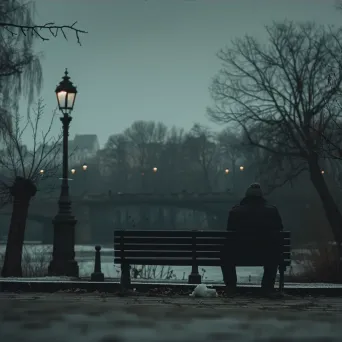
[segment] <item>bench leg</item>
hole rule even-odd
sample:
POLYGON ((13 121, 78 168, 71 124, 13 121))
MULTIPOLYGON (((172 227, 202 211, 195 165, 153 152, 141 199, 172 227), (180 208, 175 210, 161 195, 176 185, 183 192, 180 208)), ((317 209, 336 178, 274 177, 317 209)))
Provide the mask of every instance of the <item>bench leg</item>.
POLYGON ((195 273, 191 273, 188 277, 188 283, 191 284, 201 284, 201 275, 197 273, 197 274, 195 273))
POLYGON ((121 289, 124 291, 130 288, 131 283, 130 274, 130 265, 126 263, 122 263, 124 264, 121 264, 121 289))
POLYGON ((191 284, 201 284, 201 276, 198 271, 198 267, 197 265, 193 265, 192 268, 192 270, 189 276, 188 277, 188 283, 191 284))

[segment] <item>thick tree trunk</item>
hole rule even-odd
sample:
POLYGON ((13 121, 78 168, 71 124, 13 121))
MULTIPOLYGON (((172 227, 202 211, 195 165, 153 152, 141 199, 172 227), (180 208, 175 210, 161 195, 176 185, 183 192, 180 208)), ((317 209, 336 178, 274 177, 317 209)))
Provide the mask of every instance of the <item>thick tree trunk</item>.
POLYGON ((330 192, 328 187, 321 172, 318 162, 317 158, 318 157, 314 156, 309 159, 309 167, 310 177, 313 184, 322 202, 326 217, 330 225, 336 242, 338 247, 340 261, 339 264, 339 268, 342 281, 342 216, 334 199, 330 192))
POLYGON ((30 200, 36 193, 36 187, 31 181, 20 177, 17 177, 11 189, 11 193, 13 197, 13 208, 9 230, 4 262, 1 275, 4 277, 22 277, 22 269, 21 265, 23 244, 24 242, 25 230, 30 200))

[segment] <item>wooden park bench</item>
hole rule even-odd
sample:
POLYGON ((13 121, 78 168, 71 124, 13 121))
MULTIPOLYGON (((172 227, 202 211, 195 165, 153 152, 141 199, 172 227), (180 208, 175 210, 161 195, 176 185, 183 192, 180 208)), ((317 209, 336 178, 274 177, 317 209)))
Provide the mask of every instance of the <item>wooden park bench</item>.
POLYGON ((156 265, 179 266, 192 266, 192 271, 188 278, 190 284, 201 284, 201 276, 198 272, 198 266, 221 266, 220 254, 223 247, 229 261, 236 266, 261 266, 268 260, 278 258, 279 272, 279 290, 282 291, 284 286, 284 274, 286 267, 290 265, 290 232, 272 232, 266 235, 256 232, 250 233, 219 231, 204 231, 144 230, 116 230, 114 234, 114 264, 121 264, 121 285, 123 289, 129 288, 131 283, 130 274, 130 265, 156 265))

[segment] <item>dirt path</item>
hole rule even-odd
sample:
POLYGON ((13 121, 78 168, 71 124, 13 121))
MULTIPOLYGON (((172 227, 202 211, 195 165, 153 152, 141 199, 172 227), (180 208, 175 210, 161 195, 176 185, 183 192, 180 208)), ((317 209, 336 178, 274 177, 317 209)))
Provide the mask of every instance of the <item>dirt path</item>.
POLYGON ((0 293, 0 341, 50 341, 114 342, 138 341, 159 342, 196 341, 309 341, 341 341, 342 337, 342 298, 314 298, 273 300, 250 298, 233 298, 196 299, 187 297, 117 297, 100 294, 69 294, 65 293, 45 294, 14 294, 0 293))

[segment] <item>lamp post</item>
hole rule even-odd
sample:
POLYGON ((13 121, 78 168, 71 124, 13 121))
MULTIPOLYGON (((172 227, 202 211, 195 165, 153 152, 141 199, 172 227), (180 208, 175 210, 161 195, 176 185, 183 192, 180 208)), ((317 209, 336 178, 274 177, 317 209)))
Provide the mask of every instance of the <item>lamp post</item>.
POLYGON ((152 170, 155 175, 153 178, 153 192, 156 193, 157 191, 156 192, 157 188, 156 190, 157 186, 157 178, 156 180, 158 168, 157 167, 153 167, 153 169, 152 170))
POLYGON ((145 191, 145 172, 141 172, 141 190, 143 194, 145 191))
POLYGON ((84 194, 85 196, 88 192, 87 176, 87 173, 88 165, 84 163, 82 167, 83 171, 84 180, 83 181, 85 189, 84 190, 84 194))
POLYGON ((71 82, 67 70, 62 80, 55 90, 57 96, 58 106, 62 113, 61 121, 63 126, 63 170, 61 187, 61 191, 58 203, 58 212, 53 221, 54 236, 53 239, 53 255, 48 269, 49 275, 78 277, 79 273, 79 268, 75 258, 75 228, 77 221, 72 214, 71 201, 69 194, 68 173, 68 144, 69 126, 72 119, 71 114, 73 108, 77 92, 76 88, 71 82))
MULTIPOLYGON (((228 176, 230 172, 229 168, 226 168, 224 171, 225 174, 228 179, 227 175, 228 176)), ((227 180, 226 186, 227 186, 226 190, 228 193, 229 190, 228 185, 229 185, 227 180)))
POLYGON ((242 164, 239 168, 240 172, 241 172, 241 176, 238 176, 238 180, 237 184, 238 188, 236 189, 235 187, 235 190, 237 190, 237 192, 240 192, 242 187, 245 186, 245 177, 243 176, 245 168, 242 164))

